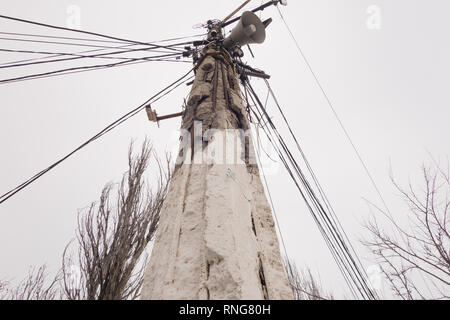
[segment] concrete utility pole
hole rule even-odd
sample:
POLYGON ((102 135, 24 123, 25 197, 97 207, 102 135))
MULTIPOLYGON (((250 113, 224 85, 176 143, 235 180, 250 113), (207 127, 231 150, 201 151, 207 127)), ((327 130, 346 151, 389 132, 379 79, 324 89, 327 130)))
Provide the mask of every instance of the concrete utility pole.
POLYGON ((229 53, 221 46, 213 42, 203 49, 196 65, 196 76, 182 119, 182 148, 163 209, 150 261, 147 267, 142 292, 142 299, 210 299, 214 300, 229 299, 294 299, 283 265, 272 213, 264 192, 256 162, 252 159, 254 152, 251 137, 245 131, 250 128, 236 71, 229 53))

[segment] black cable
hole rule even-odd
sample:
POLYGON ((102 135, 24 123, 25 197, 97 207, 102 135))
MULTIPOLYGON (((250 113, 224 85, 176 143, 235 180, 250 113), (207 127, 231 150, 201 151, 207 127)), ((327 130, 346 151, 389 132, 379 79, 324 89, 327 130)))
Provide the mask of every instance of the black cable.
MULTIPOLYGON (((129 43, 128 42, 118 41, 104 40, 92 39, 84 38, 66 37, 56 36, 42 35, 32 34, 22 33, 4 32, 0 32, 0 34, 9 35, 21 36, 32 37, 49 38, 54 39, 73 40, 77 40, 92 42, 113 43, 121 44, 125 43, 129 43)), ((153 43, 158 43, 172 41, 185 39, 190 38, 194 38, 203 36, 206 34, 201 34, 197 35, 187 36, 154 41, 150 42, 153 43)))
POLYGON ((350 258, 351 262, 361 275, 359 275, 364 283, 368 277, 357 254, 339 220, 333 207, 329 201, 312 168, 294 133, 286 117, 283 112, 279 103, 268 81, 266 79, 265 82, 277 106, 279 111, 283 118, 289 130, 306 165, 308 170, 310 173, 322 199, 331 215, 332 222, 337 225, 337 229, 345 235, 346 242, 338 232, 337 234, 341 241, 345 250, 350 258), (351 255, 347 246, 347 242, 357 260, 357 261, 354 260, 353 255, 351 255), (355 265, 358 263, 358 266, 355 265))
POLYGON ((0 18, 6 19, 19 22, 36 25, 49 28, 68 31, 85 34, 91 35, 108 39, 137 44, 154 46, 160 48, 165 48, 165 46, 162 46, 150 43, 143 42, 126 39, 112 36, 98 33, 80 30, 73 29, 64 27, 56 26, 39 22, 18 18, 12 17, 10 16, 0 15, 0 18))
POLYGON ((258 161, 258 163, 262 173, 264 183, 269 197, 269 201, 275 218, 279 233, 280 233, 280 237, 285 254, 286 257, 289 257, 283 235, 279 221, 278 216, 276 212, 274 204, 269 187, 265 173, 262 164, 261 157, 260 153, 256 147, 255 149, 257 153, 258 161))
MULTIPOLYGON (((103 56, 111 53, 105 53, 97 56, 77 54, 78 53, 64 53, 58 52, 58 53, 46 51, 19 50, 14 50, 10 49, 0 48, 0 52, 20 53, 39 54, 43 54, 57 56, 70 56, 82 58, 96 58, 107 59, 126 60, 131 58, 123 57, 115 57, 103 56)), ((5 63, 9 66, 1 67, 5 64, 0 64, 0 68, 16 67, 20 66, 33 65, 29 63, 25 64, 20 64, 20 62, 15 63, 5 63)), ((162 53, 162 51, 156 50, 147 50, 156 53, 162 53)), ((55 62, 55 60, 51 61, 46 61, 43 63, 50 62, 55 62)), ((146 49, 142 49, 142 51, 147 51, 146 49)), ((41 60, 44 58, 39 58, 37 59, 41 60)), ((62 59, 57 61, 63 61, 62 59)), ((163 52, 166 53, 168 52, 163 52)), ((38 64, 40 63, 35 63, 38 64)))
POLYGON ((22 80, 16 80, 8 82, 8 83, 12 83, 31 80, 47 78, 66 75, 93 71, 98 70, 113 68, 126 66, 144 63, 153 62, 168 62, 183 63, 187 63, 191 64, 193 62, 189 61, 181 60, 166 59, 142 60, 130 62, 125 61, 123 64, 111 66, 106 65, 93 66, 93 67, 89 69, 69 71, 62 72, 55 74, 39 76, 37 76, 30 78, 22 80))
MULTIPOLYGON (((331 254, 342 274, 346 282, 355 298, 356 296, 353 286, 354 279, 352 276, 352 281, 349 280, 350 274, 344 263, 341 255, 337 251, 335 245, 324 228, 312 206, 315 206, 317 211, 317 205, 314 201, 312 205, 307 199, 305 194, 294 175, 288 163, 282 152, 273 139, 275 139, 270 131, 268 133, 263 126, 265 133, 281 160, 301 195, 322 235, 327 245, 330 249, 331 254)), ((295 172, 303 184, 305 184, 304 178, 298 166, 286 146, 281 137, 278 136, 277 138, 281 146, 288 157, 290 162, 293 164, 295 172)), ((264 117, 261 112, 265 113, 265 118, 266 116, 270 125, 268 128, 272 127, 275 135, 279 134, 265 111, 262 107, 262 104, 256 94, 249 87, 249 91, 252 93, 250 96, 256 107, 259 106, 260 110, 257 108, 259 113, 261 118, 264 117)), ((309 192, 307 188, 305 192, 309 192)), ((250 85, 247 82, 246 85, 250 85)))
MULTIPOLYGON (((64 53, 50 53, 51 55, 44 57, 30 59, 26 59, 17 61, 13 61, 4 63, 1 63, 0 66, 5 65, 9 65, 22 63, 27 62, 36 61, 59 57, 60 56, 67 55, 64 53)), ((81 54, 94 52, 103 51, 109 49, 109 48, 114 49, 119 49, 136 46, 135 44, 126 44, 128 45, 124 45, 115 47, 110 47, 97 49, 87 50, 79 52, 71 53, 74 54, 81 54)), ((168 53, 167 51, 157 50, 152 49, 151 52, 164 53, 168 53)), ((69 53, 66 54, 70 55, 69 53)))
MULTIPOLYGON (((265 111, 260 101, 250 84, 248 84, 250 90, 258 102, 258 104, 265 114, 269 123, 272 127, 278 137, 282 147, 284 149, 306 189, 316 209, 326 224, 327 227, 330 231, 335 243, 337 244, 339 249, 342 251, 338 258, 347 262, 346 268, 350 268, 352 270, 347 270, 351 277, 353 282, 359 282, 358 289, 362 295, 373 299, 373 297, 368 287, 364 277, 362 276, 348 250, 341 236, 326 212, 318 200, 311 187, 302 173, 284 141, 277 131, 269 117, 265 111)), ((333 244, 332 250, 336 250, 333 244)), ((314 212, 312 212, 314 217, 315 216, 314 212)), ((319 224, 320 230, 322 228, 319 224)))
MULTIPOLYGON (((336 229, 330 220, 326 212, 318 200, 311 188, 309 184, 303 175, 295 160, 286 145, 284 141, 277 131, 264 109, 262 109, 264 113, 279 139, 280 143, 290 159, 293 164, 309 195, 316 209, 326 224, 329 229, 334 240, 340 249, 344 251, 344 255, 339 257, 344 259, 348 263, 347 268, 350 267, 353 273, 350 274, 353 280, 359 282, 361 286, 362 291, 364 291, 360 293, 364 293, 370 297, 370 292, 366 286, 365 279, 361 276, 359 271, 354 265, 351 258, 346 250, 346 246, 342 245, 342 240, 337 234, 336 229), (357 277, 355 280, 355 276, 357 277)), ((253 89, 252 89, 250 84, 248 84, 250 90, 257 100, 261 108, 263 108, 262 104, 253 89)), ((333 250, 337 250, 336 249, 333 244, 333 250)))
POLYGON ((298 50, 300 55, 305 62, 309 70, 313 76, 328 105, 332 111, 339 124, 345 135, 352 147, 356 155, 368 177, 373 187, 377 193, 386 210, 392 218, 391 213, 383 196, 367 166, 351 137, 344 125, 341 119, 326 92, 319 79, 305 55, 298 42, 286 21, 281 11, 277 6, 278 11, 282 20, 286 27, 298 50))
MULTIPOLYGON (((67 58, 58 59, 42 61, 34 62, 30 62, 19 64, 10 65, 4 66, 0 66, 0 69, 11 68, 16 67, 20 67, 32 65, 51 63, 58 62, 71 61, 86 58, 96 58, 101 57, 107 55, 116 55, 133 52, 144 51, 149 51, 152 49, 144 48, 138 48, 134 49, 130 49, 118 51, 109 52, 105 53, 101 53, 90 55, 86 55, 78 56, 67 58)), ((181 55, 177 53, 175 54, 171 53, 164 55, 167 56, 174 56, 174 55, 178 56, 181 55)))
MULTIPOLYGON (((300 179, 301 179, 302 183, 305 187, 306 192, 308 193, 316 209, 321 217, 325 222, 328 229, 332 232, 334 231, 327 220, 326 215, 323 211, 319 203, 317 202, 314 194, 310 188, 298 165, 288 149, 285 143, 275 128, 273 128, 278 136, 279 141, 293 164, 300 179)), ((336 250, 335 243, 338 247, 339 243, 334 233, 331 234, 333 241, 330 241, 333 251, 336 250)), ((342 260, 342 256, 339 255, 339 259, 342 260)), ((355 280, 352 275, 352 280, 355 280)), ((263 109, 264 113, 266 111, 263 109)))
POLYGON ((184 83, 190 80, 193 77, 191 77, 186 80, 184 80, 194 69, 192 68, 189 72, 163 89, 140 105, 110 124, 105 128, 92 137, 68 154, 45 169, 36 174, 24 182, 9 191, 1 196, 0 197, 0 205, 22 190, 51 170, 66 160, 74 154, 88 145, 101 137, 112 130, 144 109, 147 104, 151 102, 155 102, 165 96, 184 83))
MULTIPOLYGON (((52 41, 36 40, 16 38, 10 38, 0 37, 0 40, 12 41, 32 43, 54 44, 63 45, 82 47, 98 48, 105 49, 116 49, 117 47, 101 45, 93 45, 81 43, 66 42, 52 41)), ((181 46, 185 44, 189 44, 192 42, 186 42, 182 43, 178 43, 174 45, 160 46, 149 45, 137 44, 128 44, 131 46, 139 46, 137 45, 146 46, 147 48, 166 49, 175 52, 183 52, 182 48, 176 48, 177 46, 181 46)))
POLYGON ((32 79, 39 77, 44 76, 52 75, 69 71, 81 70, 88 69, 106 67, 113 67, 122 65, 130 62, 144 60, 152 61, 152 59, 171 57, 180 56, 177 54, 169 54, 163 55, 148 57, 138 58, 131 58, 128 60, 115 63, 99 65, 76 67, 69 68, 53 71, 30 75, 13 78, 6 79, 0 80, 0 85, 8 83, 32 79))
MULTIPOLYGON (((354 248, 351 243, 347 234, 343 228, 341 223, 338 218, 334 209, 325 193, 314 172, 309 162, 306 157, 304 152, 299 143, 278 101, 267 79, 265 79, 265 83, 283 119, 287 126, 290 133, 293 138, 307 168, 310 173, 322 199, 326 206, 328 210, 332 213, 331 217, 340 230, 344 235, 354 255, 356 256, 359 267, 362 271, 366 279, 367 275, 363 268, 362 264, 354 248)), ((348 250, 346 242, 343 239, 342 242, 347 252, 348 250)), ((351 263, 356 264, 356 262, 354 261, 351 263)))

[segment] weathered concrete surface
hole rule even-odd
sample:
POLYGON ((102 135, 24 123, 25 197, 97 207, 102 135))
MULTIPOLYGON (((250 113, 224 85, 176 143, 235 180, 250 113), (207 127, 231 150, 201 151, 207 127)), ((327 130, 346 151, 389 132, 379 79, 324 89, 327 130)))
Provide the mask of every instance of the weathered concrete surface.
MULTIPOLYGON (((225 164, 221 161, 199 164, 180 164, 175 171, 163 209, 151 258, 146 271, 141 299, 293 299, 292 293, 281 260, 279 246, 270 207, 266 199, 257 166, 246 163, 244 158, 241 163, 225 164)), ((194 121, 203 120, 203 132, 212 128, 224 129, 249 128, 235 73, 226 64, 220 65, 214 57, 208 56, 199 67, 183 119, 183 128, 192 130, 194 121), (213 93, 214 86, 218 90, 213 93)), ((191 157, 184 153, 182 157, 191 157)))

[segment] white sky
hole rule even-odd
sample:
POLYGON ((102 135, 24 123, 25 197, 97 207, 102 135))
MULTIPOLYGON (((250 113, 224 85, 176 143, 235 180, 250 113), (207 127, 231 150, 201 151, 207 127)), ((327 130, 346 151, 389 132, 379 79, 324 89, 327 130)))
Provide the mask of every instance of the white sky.
MULTIPOLYGON (((445 0, 370 0, 291 0, 288 7, 281 7, 289 24, 378 184, 394 216, 402 219, 407 212, 389 181, 389 162, 400 182, 418 182, 420 164, 429 160, 428 151, 441 161, 449 154, 450 118, 450 100, 448 95, 450 46, 448 39, 450 3, 445 0), (374 4, 381 10, 381 29, 372 31, 367 26, 367 9, 374 4)), ((6 192, 70 151, 117 118, 133 108, 189 70, 190 64, 162 62, 151 63, 10 84, 0 84, 0 194, 6 192)), ((97 199, 105 182, 118 180, 127 168, 126 153, 131 138, 140 142, 147 134, 161 153, 176 146, 179 119, 163 122, 160 129, 148 122, 144 112, 88 147, 0 206, 0 278, 22 278, 30 266, 46 264, 53 270, 59 269, 63 248, 75 235, 77 211, 97 199)), ((365 233, 361 223, 371 214, 363 196, 380 205, 380 201, 309 71, 301 59, 275 8, 263 11, 263 18, 273 17, 274 21, 268 29, 266 43, 252 47, 257 59, 246 58, 253 67, 262 69, 272 76, 271 83, 321 183, 366 267, 373 265, 369 253, 357 242, 365 233)), ((191 26, 213 18, 222 19, 243 0, 216 1, 206 0, 176 1, 102 1, 1 0, 1 14, 63 26, 67 24, 69 4, 81 8, 81 28, 85 30, 143 41, 151 41, 203 33, 191 26)), ((301 266, 308 266, 319 274, 325 287, 339 295, 349 293, 312 219, 287 175, 280 166, 268 178, 289 255, 301 266)), ((0 32, 18 32, 75 37, 80 35, 0 20, 0 32)), ((178 112, 189 88, 184 86, 154 106, 162 114, 178 112)), ((36 45, 0 40, 0 48, 79 51, 84 49, 40 44, 36 45)), ((0 69, 0 79, 36 71, 64 68, 65 64, 18 70, 0 69)), ((0 53, 0 63, 29 57, 25 55, 0 53)), ((280 118, 272 104, 268 109, 281 128, 280 118)), ((261 81, 255 81, 261 98, 266 94, 261 81)), ((259 0, 254 0, 250 7, 261 4, 259 0)))

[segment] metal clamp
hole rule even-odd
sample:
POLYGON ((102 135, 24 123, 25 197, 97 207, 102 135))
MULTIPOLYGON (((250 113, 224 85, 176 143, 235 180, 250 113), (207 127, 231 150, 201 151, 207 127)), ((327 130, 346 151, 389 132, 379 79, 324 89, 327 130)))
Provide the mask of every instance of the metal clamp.
POLYGON ((174 113, 176 114, 171 114, 163 116, 158 116, 155 110, 152 109, 150 104, 145 107, 148 118, 149 121, 157 123, 159 128, 159 121, 177 117, 181 116, 185 113, 184 112, 174 113))

